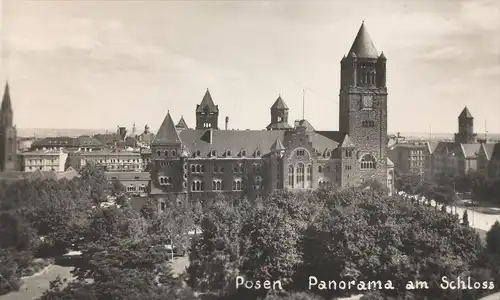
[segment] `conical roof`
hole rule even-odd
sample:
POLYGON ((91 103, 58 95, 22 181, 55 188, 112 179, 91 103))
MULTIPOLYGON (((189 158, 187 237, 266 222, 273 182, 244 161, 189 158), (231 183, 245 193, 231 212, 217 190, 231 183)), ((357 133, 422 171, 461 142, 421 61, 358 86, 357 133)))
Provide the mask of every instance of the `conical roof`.
POLYGON ((153 139, 153 144, 176 144, 181 143, 181 140, 175 126, 171 116, 169 112, 167 112, 167 114, 156 135, 154 141, 153 139))
POLYGON ((376 50, 375 46, 368 33, 363 22, 350 49, 348 54, 355 53, 357 57, 362 58, 370 58, 377 59, 379 55, 377 50, 376 50))
POLYGON ((1 106, 1 111, 12 111, 11 99, 10 98, 9 86, 8 81, 5 86, 2 103, 1 106))
POLYGON ((355 146, 354 144, 349 137, 348 134, 346 134, 340 146, 342 148, 354 148, 355 146))
POLYGON ((183 117, 182 115, 181 118, 176 126, 178 128, 184 129, 188 129, 188 126, 183 117))
POLYGON ((275 151, 277 151, 286 150, 286 149, 279 138, 277 138, 273 143, 271 146, 270 150, 274 152, 275 151))
POLYGON ((206 112, 206 111, 214 113, 218 113, 218 108, 214 103, 211 95, 208 89, 207 89, 205 94, 201 102, 197 107, 196 112, 206 112))
POLYGON ((287 110, 289 109, 288 107, 284 101, 281 97, 281 95, 279 95, 279 96, 271 107, 271 109, 283 110, 287 110))
POLYGON ((473 119, 473 117, 467 107, 466 105, 460 114, 458 118, 463 119, 473 119))

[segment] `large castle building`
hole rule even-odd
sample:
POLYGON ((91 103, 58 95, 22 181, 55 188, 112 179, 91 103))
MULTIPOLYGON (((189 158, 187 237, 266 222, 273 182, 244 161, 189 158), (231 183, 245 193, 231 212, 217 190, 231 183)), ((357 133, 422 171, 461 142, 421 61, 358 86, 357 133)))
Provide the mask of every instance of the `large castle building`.
POLYGON ((270 108, 270 123, 265 130, 226 130, 219 129, 219 108, 215 103, 208 89, 200 104, 196 106, 196 126, 191 130, 183 119, 176 125, 168 112, 151 145, 151 194, 161 199, 173 197, 202 199, 220 193, 243 194, 257 196, 278 189, 290 189, 295 190, 314 189, 324 185, 347 186, 356 186, 375 179, 393 190, 393 165, 387 157, 387 111, 386 58, 383 53, 379 55, 363 23, 348 53, 341 60, 339 131, 316 131, 307 120, 296 121, 293 126, 288 123, 289 108, 280 96, 270 108))

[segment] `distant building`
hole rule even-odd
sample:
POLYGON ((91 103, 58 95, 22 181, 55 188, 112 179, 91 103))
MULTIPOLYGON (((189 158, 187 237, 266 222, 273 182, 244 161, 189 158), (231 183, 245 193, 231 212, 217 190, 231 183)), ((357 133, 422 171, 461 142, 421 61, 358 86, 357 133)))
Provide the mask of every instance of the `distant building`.
POLYGON ((74 168, 79 169, 88 164, 104 167, 107 171, 114 172, 139 172, 144 170, 144 162, 139 151, 121 151, 104 150, 100 151, 91 151, 87 152, 83 151, 71 153, 68 160, 68 164, 74 168))
POLYGON ((150 129, 148 125, 145 125, 145 127, 144 132, 137 136, 138 142, 139 142, 141 146, 150 146, 152 141, 153 141, 155 135, 154 134, 150 132, 150 129))
POLYGON ((134 196, 138 196, 143 197, 148 195, 149 191, 150 173, 148 172, 104 172, 109 184, 112 185, 115 181, 119 181, 125 188, 127 194, 134 196))
POLYGON ((21 160, 21 170, 27 172, 33 172, 37 170, 44 171, 48 171, 63 172, 67 168, 65 168, 68 156, 68 151, 63 149, 52 149, 48 150, 40 150, 30 151, 24 152, 20 154, 21 160))
POLYGON ((386 57, 382 52, 379 56, 363 24, 360 29, 348 54, 341 59, 341 66, 339 131, 318 131, 306 120, 297 120, 292 127, 288 122, 288 107, 280 95, 271 107, 271 120, 266 130, 219 130, 219 109, 208 90, 195 110, 196 124, 195 129, 188 129, 186 124, 174 125, 171 115, 167 114, 151 145, 152 164, 151 175, 151 194, 161 200, 169 197, 192 198, 202 199, 219 193, 246 194, 250 197, 257 196, 279 189, 301 190, 318 188, 326 185, 347 186, 359 185, 366 181, 378 180, 389 188, 393 187, 393 165, 387 157, 387 112, 386 57))
POLYGON ((476 135, 473 131, 474 119, 466 106, 458 117, 459 131, 455 136, 455 142, 427 142, 428 150, 430 154, 426 170, 426 177, 431 178, 437 174, 442 173, 450 173, 458 175, 463 175, 469 172, 478 170, 478 156, 483 144, 477 143, 476 135))
POLYGON ((13 123, 13 112, 8 82, 6 83, 0 110, 0 172, 13 171, 18 170, 17 149, 17 130, 13 123))
POLYGON ((29 138, 18 138, 18 143, 17 148, 18 146, 18 151, 22 152, 30 150, 32 146, 32 144, 36 139, 33 137, 29 138))
POLYGON ((478 158, 478 170, 489 178, 500 178, 500 143, 490 144, 483 143, 479 149, 478 158))
POLYGON ((91 136, 80 136, 78 137, 48 137, 34 141, 31 146, 31 150, 39 150, 60 149, 64 149, 71 152, 74 151, 98 151, 104 149, 105 147, 103 143, 91 136))
POLYGON ((411 173, 423 176, 425 172, 425 164, 427 149, 426 143, 405 143, 401 144, 396 144, 392 146, 388 152, 388 155, 394 163, 395 167, 395 170, 401 174, 404 173, 411 173))

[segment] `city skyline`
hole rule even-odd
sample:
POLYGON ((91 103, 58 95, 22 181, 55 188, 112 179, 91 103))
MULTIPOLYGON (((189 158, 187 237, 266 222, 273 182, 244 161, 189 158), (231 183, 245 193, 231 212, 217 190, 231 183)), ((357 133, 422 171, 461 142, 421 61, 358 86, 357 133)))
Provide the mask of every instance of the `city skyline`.
POLYGON ((354 1, 371 13, 361 12, 352 1, 320 2, 280 1, 214 2, 190 2, 156 1, 145 2, 13 1, 4 1, 2 29, 3 33, 2 73, 9 81, 16 125, 20 128, 114 128, 118 125, 130 126, 135 122, 139 131, 147 124, 157 129, 168 109, 177 122, 182 115, 191 127, 195 124, 195 109, 208 87, 220 111, 220 119, 230 116, 229 129, 262 129, 270 122, 269 108, 280 93, 290 108, 290 121, 302 118, 302 90, 305 90, 305 117, 319 130, 336 130, 338 126, 338 96, 341 57, 346 54, 363 19, 379 53, 383 50, 388 59, 388 115, 389 132, 427 132, 431 126, 433 132, 457 132, 457 116, 466 104, 475 118, 476 132, 483 133, 486 120, 489 132, 500 132, 500 21, 499 4, 494 1, 374 1, 354 1))

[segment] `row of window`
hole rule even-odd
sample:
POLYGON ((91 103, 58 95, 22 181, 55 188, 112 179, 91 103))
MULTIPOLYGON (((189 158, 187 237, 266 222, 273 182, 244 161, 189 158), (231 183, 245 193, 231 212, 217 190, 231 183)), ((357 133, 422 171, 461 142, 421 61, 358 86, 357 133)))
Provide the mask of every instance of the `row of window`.
POLYGON ((375 127, 375 121, 371 120, 363 120, 362 123, 362 127, 365 128, 371 128, 375 127))
MULTIPOLYGON (((224 181, 219 179, 216 179, 212 181, 212 191, 222 191, 226 190, 224 183, 224 181)), ((191 184, 191 191, 204 191, 205 189, 204 182, 200 180, 193 180, 191 184)), ((235 191, 242 191, 244 186, 243 184, 243 180, 241 179, 234 179, 232 183, 232 190, 235 191)), ((263 181, 262 177, 256 177, 255 182, 253 186, 254 189, 258 190, 262 189, 263 185, 263 181)))
POLYGON ((288 177, 289 187, 293 188, 297 187, 298 188, 309 188, 311 187, 312 175, 312 166, 310 165, 307 166, 307 176, 305 176, 306 167, 303 163, 299 163, 295 166, 291 165, 289 165, 288 170, 288 177))
POLYGON ((129 192, 146 192, 146 185, 144 184, 138 185, 140 186, 132 185, 133 184, 126 186, 126 191, 129 192))
POLYGON ((376 81, 376 73, 373 71, 365 71, 360 74, 359 82, 362 84, 368 84, 375 85, 376 81))
POLYGON ((158 178, 160 185, 171 185, 172 183, 172 178, 168 176, 159 176, 158 178))
POLYGON ((165 157, 176 157, 177 155, 177 151, 175 150, 170 150, 172 151, 167 150, 163 151, 163 152, 159 150, 157 151, 157 155, 158 157, 162 156, 162 152, 163 153, 165 157))
MULTIPOLYGON (((210 157, 217 157, 217 151, 215 150, 211 150, 209 154, 210 157)), ((232 155, 232 151, 228 149, 222 154, 227 157, 232 155)), ((242 149, 239 154, 238 156, 243 157, 245 157, 247 154, 246 150, 242 149)), ((258 149, 257 149, 254 154, 255 157, 259 157, 261 155, 261 151, 258 149)), ((194 154, 195 157, 197 157, 201 156, 201 151, 199 150, 197 150, 194 154)))
MULTIPOLYGON (((205 165, 201 164, 191 164, 191 173, 204 173, 205 171, 205 165)), ((237 164, 233 165, 233 173, 244 173, 245 169, 243 164, 237 164)), ((260 173, 262 170, 262 164, 258 163, 256 163, 252 165, 252 172, 256 173, 260 173)), ((213 167, 213 172, 216 173, 223 173, 225 172, 225 168, 223 166, 215 165, 213 167)))

